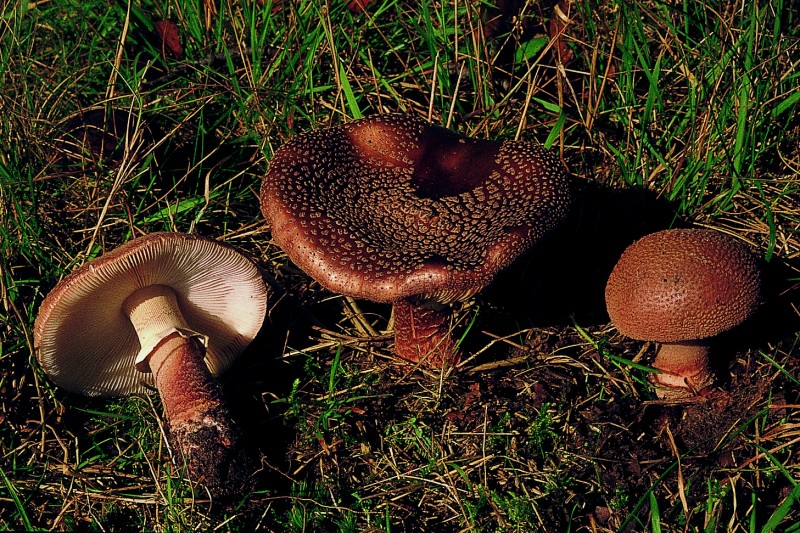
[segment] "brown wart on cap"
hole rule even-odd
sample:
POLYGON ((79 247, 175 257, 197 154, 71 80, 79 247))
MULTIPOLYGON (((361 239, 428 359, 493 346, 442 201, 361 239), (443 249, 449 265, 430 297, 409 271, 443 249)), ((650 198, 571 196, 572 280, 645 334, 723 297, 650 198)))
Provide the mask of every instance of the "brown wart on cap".
POLYGON ((565 217, 570 199, 568 175, 555 155, 533 143, 517 141, 498 142, 472 139, 408 115, 394 114, 362 119, 343 126, 300 134, 277 150, 261 187, 261 208, 272 229, 273 238, 293 262, 329 290, 346 295, 394 304, 396 354, 403 359, 439 367, 456 362, 458 358, 450 332, 450 304, 466 300, 487 285, 492 279, 565 217))
POLYGON ((761 279, 757 261, 745 246, 730 236, 712 230, 677 229, 657 232, 641 238, 626 249, 611 273, 605 291, 607 308, 612 321, 620 332, 635 339, 662 343, 652 366, 661 372, 650 379, 660 388, 656 392, 663 398, 674 398, 694 394, 711 385, 713 380, 708 357, 710 339, 738 325, 754 313, 760 303, 761 279))
POLYGON ((113 396, 146 393, 157 387, 169 426, 168 434, 178 463, 185 462, 191 476, 205 484, 214 497, 233 496, 247 484, 246 459, 241 446, 240 432, 224 404, 220 388, 212 376, 226 370, 260 330, 266 313, 267 289, 256 265, 228 246, 207 239, 179 233, 155 233, 134 240, 81 267, 62 280, 43 301, 34 326, 34 344, 39 362, 55 384, 71 392, 95 396, 113 396))

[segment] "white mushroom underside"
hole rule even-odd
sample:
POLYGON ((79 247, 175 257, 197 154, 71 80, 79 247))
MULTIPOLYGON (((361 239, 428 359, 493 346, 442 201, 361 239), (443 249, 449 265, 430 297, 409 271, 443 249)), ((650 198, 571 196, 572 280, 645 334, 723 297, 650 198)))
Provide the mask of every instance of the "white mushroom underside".
POLYGON ((261 328, 266 311, 266 287, 255 265, 237 252, 212 241, 192 238, 172 239, 166 235, 162 238, 157 238, 112 262, 90 263, 63 282, 70 286, 59 289, 62 295, 39 314, 47 316, 42 326, 36 324, 39 341, 37 353, 41 365, 55 383, 66 390, 83 394, 108 396, 152 392, 154 386, 151 374, 137 371, 134 364, 141 347, 136 331, 123 310, 123 302, 136 290, 152 285, 166 285, 175 292, 181 313, 190 329, 208 337, 207 363, 212 373, 217 374, 229 367, 235 356, 247 346, 261 328))

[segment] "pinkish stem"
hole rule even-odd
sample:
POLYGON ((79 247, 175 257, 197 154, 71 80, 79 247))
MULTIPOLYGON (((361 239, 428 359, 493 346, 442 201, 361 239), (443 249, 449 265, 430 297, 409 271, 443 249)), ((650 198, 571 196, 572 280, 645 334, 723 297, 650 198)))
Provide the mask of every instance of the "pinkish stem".
POLYGON ((147 360, 149 366, 154 376, 166 415, 171 425, 179 425, 198 418, 198 414, 206 411, 222 403, 222 396, 219 387, 210 374, 204 360, 205 348, 196 337, 184 337, 177 333, 172 333, 158 344, 147 360))
POLYGON ((439 368, 456 364, 459 358, 456 346, 450 332, 450 322, 451 312, 448 306, 427 302, 423 305, 417 305, 407 300, 402 300, 394 303, 395 354, 401 358, 416 363, 422 363, 430 367, 439 368))
POLYGON ((168 437, 174 451, 176 464, 185 464, 192 479, 204 483, 212 495, 222 497, 237 493, 247 473, 244 466, 246 460, 243 454, 240 432, 224 404, 221 389, 211 375, 204 361, 205 348, 197 338, 173 333, 160 342, 147 360, 153 373, 168 423, 168 437))
POLYGON ((691 396, 711 385, 713 381, 713 376, 708 359, 709 347, 707 343, 697 342, 686 342, 682 343, 663 343, 652 366, 662 373, 652 375, 651 380, 658 388, 657 393, 660 398, 675 398, 691 396))
POLYGON ((136 368, 142 371, 152 371, 163 406, 168 426, 167 434, 178 464, 185 464, 192 479, 204 483, 213 497, 235 496, 246 486, 249 473, 239 430, 224 403, 221 389, 211 374, 205 362, 205 348, 200 335, 191 331, 183 318, 174 293, 169 287, 155 285, 142 288, 126 300, 125 309, 138 334, 144 352, 136 368))

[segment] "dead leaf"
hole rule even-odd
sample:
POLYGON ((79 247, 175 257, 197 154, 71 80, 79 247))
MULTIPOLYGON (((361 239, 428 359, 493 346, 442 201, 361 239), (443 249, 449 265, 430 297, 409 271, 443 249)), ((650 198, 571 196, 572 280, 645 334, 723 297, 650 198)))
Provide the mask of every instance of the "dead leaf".
POLYGON ((565 0, 561 0, 554 8, 553 15, 549 23, 549 30, 550 38, 553 43, 553 48, 559 61, 563 64, 570 62, 574 57, 573 51, 567 44, 563 36, 566 29, 571 21, 569 17, 569 3, 565 0))
POLYGON ((165 59, 171 58, 176 59, 181 59, 183 55, 183 47, 181 42, 178 25, 174 22, 169 20, 160 20, 155 22, 154 27, 154 31, 159 40, 161 47, 161 52, 165 59))

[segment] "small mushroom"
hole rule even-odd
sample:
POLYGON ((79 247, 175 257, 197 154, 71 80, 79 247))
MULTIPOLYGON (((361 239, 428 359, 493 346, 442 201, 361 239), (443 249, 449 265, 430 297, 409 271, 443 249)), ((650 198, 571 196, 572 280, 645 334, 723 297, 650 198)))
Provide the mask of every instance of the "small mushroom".
POLYGON ((261 329, 266 313, 267 288, 256 265, 231 247, 207 239, 181 233, 154 233, 132 241, 80 267, 57 284, 42 303, 34 328, 34 346, 39 363, 55 384, 68 391, 93 396, 117 396, 146 393, 158 389, 168 424, 168 435, 178 464, 185 463, 191 476, 204 483, 214 497, 234 495, 247 484, 246 458, 241 445, 240 432, 224 403, 220 387, 212 377, 228 368, 261 329))
POLYGON ((261 209, 272 229, 273 239, 296 265, 329 290, 353 297, 394 304, 395 352, 402 359, 441 367, 459 360, 450 331, 451 304, 469 299, 564 218, 570 201, 568 176, 556 156, 531 142, 513 141, 498 142, 472 139, 406 114, 392 114, 366 118, 344 125, 297 135, 276 152, 261 187, 261 209))
POLYGON ((661 372, 650 377, 658 387, 657 394, 663 398, 676 398, 699 393, 714 382, 709 363, 709 339, 737 326, 753 314, 760 304, 761 278, 757 261, 747 248, 734 238, 714 230, 674 229, 650 234, 631 244, 623 253, 609 277, 605 292, 607 310, 612 321, 620 332, 634 339, 661 342, 653 367, 661 372))

